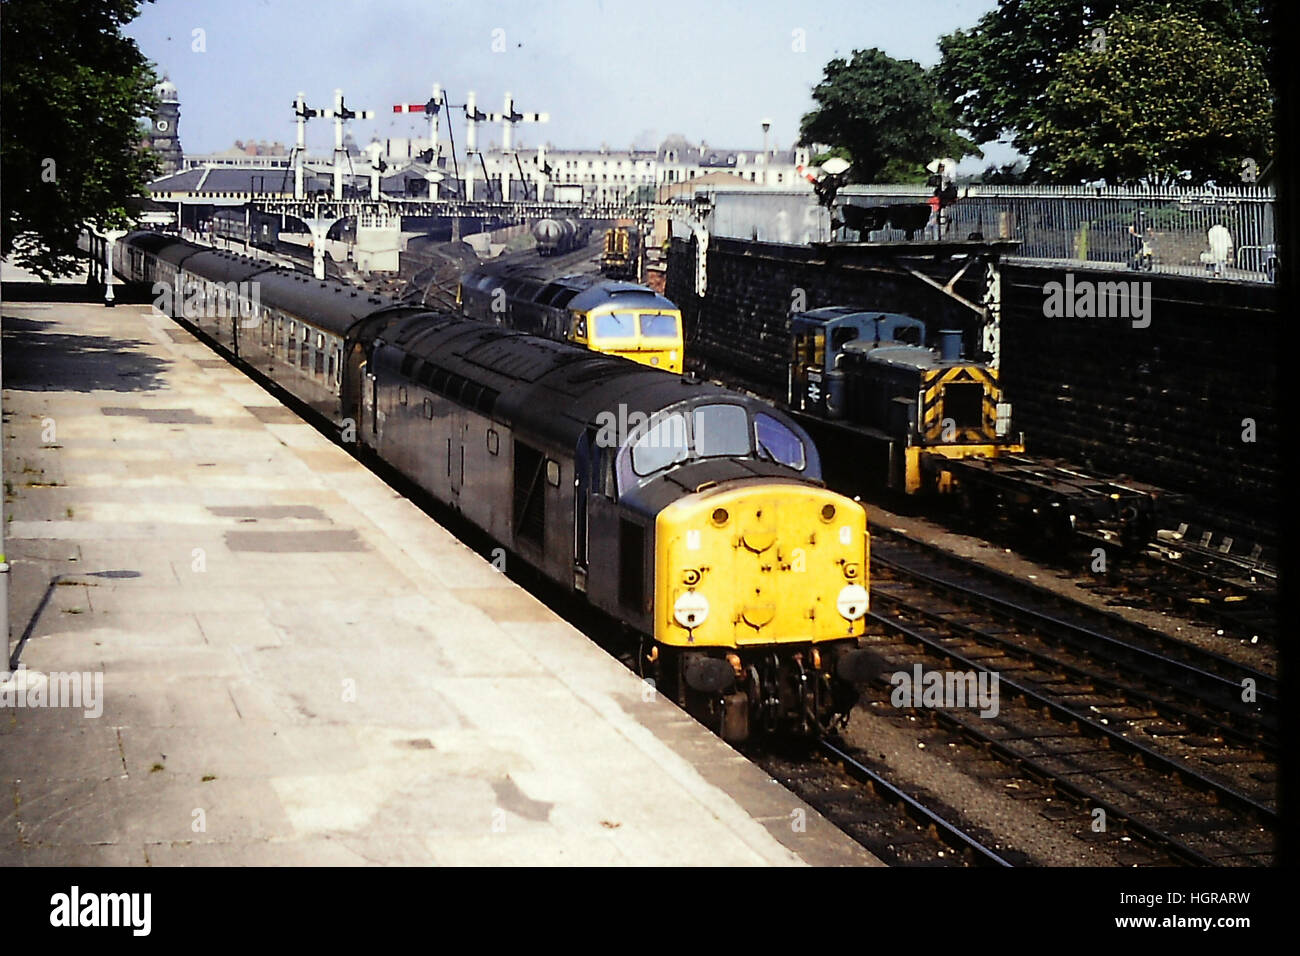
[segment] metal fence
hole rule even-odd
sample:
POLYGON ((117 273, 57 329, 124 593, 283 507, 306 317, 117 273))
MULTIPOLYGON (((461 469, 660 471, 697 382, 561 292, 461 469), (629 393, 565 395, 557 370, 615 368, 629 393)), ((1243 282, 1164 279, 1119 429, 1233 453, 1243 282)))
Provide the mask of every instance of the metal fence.
MULTIPOLYGON (((1150 268, 1155 271, 1256 281, 1273 281, 1278 257, 1274 221, 1275 194, 1271 188, 1247 187, 1212 189, 1132 189, 1116 187, 960 186, 958 201, 945 209, 941 232, 936 222, 913 234, 889 225, 863 235, 845 227, 832 232, 830 216, 809 190, 776 191, 754 188, 701 188, 711 206, 705 225, 711 235, 768 242, 800 244, 830 240, 877 241, 917 238, 967 238, 973 235, 1021 240, 1014 260, 1086 263, 1091 267, 1150 268), (1228 243, 1212 249, 1209 232, 1216 225, 1226 230, 1228 243)), ((838 193, 837 203, 865 207, 920 207, 931 197, 931 190, 923 185, 847 186, 838 193)))
MULTIPOLYGON (((936 223, 926 227, 928 238, 966 238, 976 233, 987 239, 1010 238, 1022 241, 1015 258, 1109 265, 1119 268, 1148 267, 1158 271, 1272 282, 1277 264, 1273 189, 1263 187, 1139 189, 1113 187, 971 186, 959 188, 959 201, 945 209, 941 234, 936 223), (1211 243, 1210 230, 1218 225, 1226 229, 1228 243, 1211 243)), ((915 186, 849 186, 839 192, 839 202, 867 207, 926 203, 932 190, 915 186)), ((886 227, 861 238, 875 240, 908 238, 904 231, 886 227)), ((858 234, 840 228, 834 238, 857 240, 858 234)))

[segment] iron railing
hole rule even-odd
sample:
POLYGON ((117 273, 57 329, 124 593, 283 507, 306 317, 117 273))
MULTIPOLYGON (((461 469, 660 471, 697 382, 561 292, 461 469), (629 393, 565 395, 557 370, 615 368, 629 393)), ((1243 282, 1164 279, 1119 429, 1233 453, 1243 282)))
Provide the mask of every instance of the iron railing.
MULTIPOLYGON (((1119 187, 971 186, 959 188, 959 201, 943 210, 942 238, 1007 238, 1021 241, 1015 258, 1128 268, 1149 266, 1155 271, 1273 282, 1278 256, 1275 230, 1274 191, 1263 187, 1131 189, 1119 187), (1213 249, 1208 234, 1214 226, 1223 226, 1230 238, 1230 249, 1213 249), (1143 233, 1150 255, 1148 263, 1133 232, 1143 233)), ((933 191, 923 186, 850 186, 841 190, 837 201, 853 205, 874 206, 926 202, 933 191)), ((871 240, 908 238, 901 230, 886 228, 868 234, 871 240)), ((940 238, 939 227, 933 222, 919 238, 940 238)), ((839 228, 835 239, 858 239, 857 233, 839 228)))

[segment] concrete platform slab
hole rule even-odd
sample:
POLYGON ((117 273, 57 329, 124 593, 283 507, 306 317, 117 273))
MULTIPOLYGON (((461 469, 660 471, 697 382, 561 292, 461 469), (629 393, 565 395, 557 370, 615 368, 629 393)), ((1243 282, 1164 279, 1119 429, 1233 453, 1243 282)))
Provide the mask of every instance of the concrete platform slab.
POLYGON ((874 858, 670 704, 321 435, 171 322, 142 308, 8 303, 3 306, 5 510, 14 639, 28 626, 51 579, 60 576, 22 651, 23 673, 0 687, 0 779, 10 793, 0 812, 0 864, 59 865, 706 865, 875 864, 874 858), (72 673, 102 682, 97 701, 70 700, 72 673), (16 694, 43 681, 63 696, 31 698, 18 707, 16 694), (807 828, 790 826, 800 809, 807 828))

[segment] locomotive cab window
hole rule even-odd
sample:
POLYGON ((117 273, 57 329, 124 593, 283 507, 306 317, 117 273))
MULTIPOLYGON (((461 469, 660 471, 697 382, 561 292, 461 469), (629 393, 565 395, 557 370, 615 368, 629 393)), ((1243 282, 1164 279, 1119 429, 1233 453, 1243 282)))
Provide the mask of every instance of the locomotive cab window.
POLYGON ((635 338, 635 313, 608 313, 595 316, 595 334, 597 338, 635 338))
POLYGON ((891 341, 902 344, 915 346, 919 347, 923 345, 922 338, 922 329, 914 326, 901 326, 894 329, 891 335, 891 341))
POLYGON ((798 470, 803 470, 806 465, 806 456, 803 442, 792 430, 775 418, 761 412, 755 415, 755 436, 759 455, 798 470))
POLYGON ((845 344, 858 338, 859 334, 859 330, 855 327, 851 326, 842 326, 832 330, 831 337, 831 349, 836 352, 840 351, 845 344))
POLYGON ((643 338, 657 338, 676 339, 678 333, 676 316, 669 314, 641 314, 640 319, 640 333, 643 338))
POLYGON ((674 413, 660 419, 648 428, 632 447, 631 456, 633 471, 643 477, 686 459, 688 455, 685 418, 680 413, 674 413))
POLYGON ((712 404, 695 408, 693 417, 694 443, 695 454, 699 457, 728 457, 749 455, 751 449, 748 415, 744 407, 727 404, 712 404))
POLYGON ((799 333, 795 339, 795 355, 797 363, 803 366, 817 366, 821 364, 822 360, 824 341, 824 333, 820 330, 799 333))

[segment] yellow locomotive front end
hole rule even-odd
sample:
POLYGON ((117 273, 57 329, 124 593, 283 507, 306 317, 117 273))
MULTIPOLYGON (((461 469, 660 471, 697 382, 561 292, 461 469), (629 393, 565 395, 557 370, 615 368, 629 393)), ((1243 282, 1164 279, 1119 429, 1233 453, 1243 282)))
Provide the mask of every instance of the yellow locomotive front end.
POLYGON ((1001 455, 1024 453, 1024 445, 1009 436, 1010 406, 1003 402, 997 370, 979 363, 963 363, 929 370, 921 378, 921 417, 916 438, 904 448, 906 475, 903 487, 909 495, 930 487, 942 494, 953 490, 953 481, 943 462, 968 458, 996 458, 1001 455))
POLYGON ((683 371, 684 346, 681 314, 663 299, 663 304, 652 301, 648 305, 635 309, 618 308, 619 303, 604 304, 585 312, 575 312, 570 340, 592 350, 622 357, 646 366, 677 374, 683 371))
POLYGON ((856 652, 868 609, 868 540, 865 511, 859 504, 816 485, 766 480, 728 482, 680 498, 657 515, 654 620, 655 652, 683 704, 717 722, 725 739, 740 740, 756 729, 817 735, 845 717, 855 698, 848 661, 856 652))

